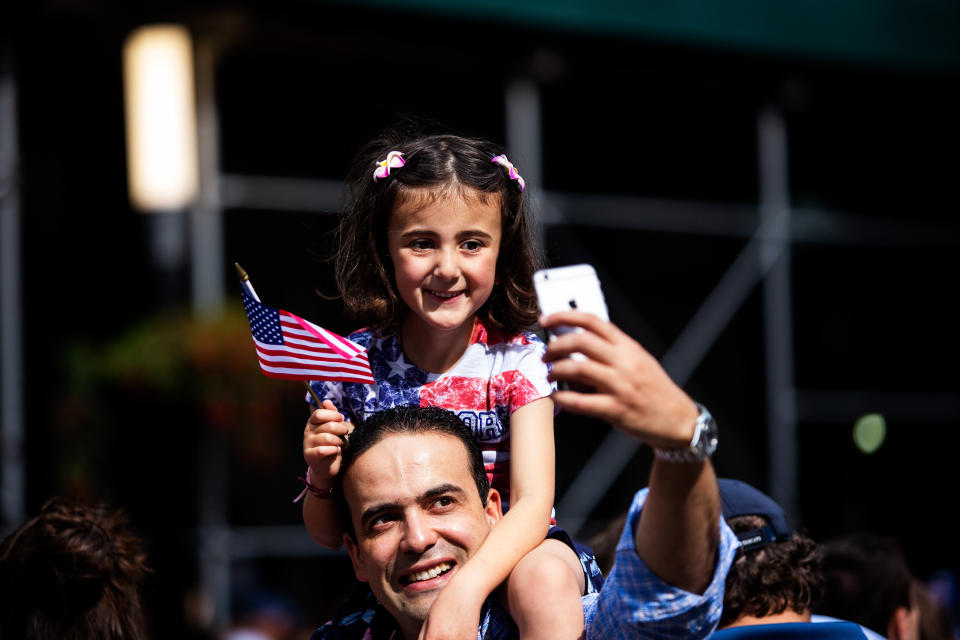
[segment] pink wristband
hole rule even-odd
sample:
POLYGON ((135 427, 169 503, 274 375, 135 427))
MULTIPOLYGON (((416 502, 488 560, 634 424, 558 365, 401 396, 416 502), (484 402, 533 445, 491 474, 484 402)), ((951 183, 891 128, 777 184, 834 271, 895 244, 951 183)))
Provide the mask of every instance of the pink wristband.
POLYGON ((293 500, 294 504, 304 498, 307 492, 309 492, 316 497, 320 499, 328 499, 333 497, 333 488, 321 489, 312 484, 310 476, 310 468, 308 467, 305 477, 297 477, 305 486, 298 496, 293 500))

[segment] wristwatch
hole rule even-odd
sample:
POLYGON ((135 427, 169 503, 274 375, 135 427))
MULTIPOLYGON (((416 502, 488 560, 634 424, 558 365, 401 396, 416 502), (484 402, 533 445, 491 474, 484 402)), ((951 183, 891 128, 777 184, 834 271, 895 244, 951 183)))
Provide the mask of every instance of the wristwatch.
POLYGON ((718 430, 716 422, 708 410, 701 404, 695 403, 700 412, 695 423, 695 431, 689 446, 671 449, 654 449, 655 456, 665 461, 687 463, 702 462, 710 457, 716 449, 718 444, 718 430))

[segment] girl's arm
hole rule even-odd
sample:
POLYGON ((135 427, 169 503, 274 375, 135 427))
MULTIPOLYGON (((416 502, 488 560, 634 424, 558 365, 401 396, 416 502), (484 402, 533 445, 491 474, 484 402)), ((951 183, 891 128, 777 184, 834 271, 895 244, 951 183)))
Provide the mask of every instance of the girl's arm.
MULTIPOLYGON (((326 490, 332 488, 333 479, 339 471, 341 459, 340 435, 346 435, 351 429, 350 423, 344 422, 343 417, 330 400, 324 400, 322 408, 314 411, 309 418, 304 431, 304 458, 310 469, 310 482, 319 489, 326 490)), ((303 510, 303 520, 308 533, 318 544, 333 549, 339 548, 342 543, 344 527, 334 501, 328 498, 319 498, 307 491, 304 501, 303 510)))
POLYGON ((543 542, 548 531, 554 495, 554 469, 553 400, 544 396, 516 410, 511 416, 510 433, 510 470, 511 478, 509 510, 492 530, 479 549, 442 590, 434 602, 421 632, 421 638, 457 638, 476 637, 481 608, 487 597, 505 580, 522 557, 543 542))

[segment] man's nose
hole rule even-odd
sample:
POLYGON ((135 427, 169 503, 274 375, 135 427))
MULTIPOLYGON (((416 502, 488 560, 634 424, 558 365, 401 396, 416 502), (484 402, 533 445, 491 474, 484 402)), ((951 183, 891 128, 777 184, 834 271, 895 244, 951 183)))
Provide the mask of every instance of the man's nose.
POLYGON ((401 550, 413 553, 422 553, 431 547, 436 543, 438 536, 436 531, 430 524, 430 519, 422 514, 410 514, 405 518, 403 536, 401 543, 401 550))
POLYGON ((459 264, 458 257, 455 250, 446 248, 437 252, 436 261, 433 272, 434 277, 449 280, 453 280, 459 277, 459 264))

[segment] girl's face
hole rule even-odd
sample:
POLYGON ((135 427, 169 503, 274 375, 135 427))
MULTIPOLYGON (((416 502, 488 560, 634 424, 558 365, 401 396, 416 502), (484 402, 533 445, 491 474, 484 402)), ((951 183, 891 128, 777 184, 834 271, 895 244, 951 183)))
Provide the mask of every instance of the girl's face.
POLYGON ((413 196, 396 205, 390 215, 387 229, 388 245, 399 295, 412 313, 405 321, 419 324, 420 328, 443 332, 459 329, 469 322, 471 328, 474 316, 490 296, 496 281, 496 269, 501 237, 500 202, 494 196, 484 202, 468 193, 466 197, 455 192, 435 200, 413 196))

